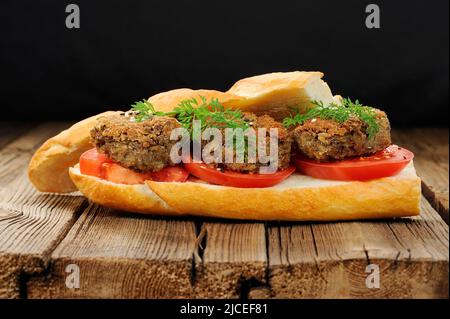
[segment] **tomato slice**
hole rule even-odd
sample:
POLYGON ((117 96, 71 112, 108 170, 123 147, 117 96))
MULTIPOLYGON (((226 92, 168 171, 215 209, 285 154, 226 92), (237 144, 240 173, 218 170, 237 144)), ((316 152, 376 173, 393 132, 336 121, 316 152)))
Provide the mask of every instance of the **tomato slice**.
POLYGON ((132 185, 137 184, 143 184, 147 180, 151 180, 161 182, 185 182, 190 174, 186 170, 181 167, 167 167, 157 172, 149 172, 141 173, 125 168, 119 164, 113 163, 103 163, 102 165, 104 173, 104 179, 115 183, 132 185))
POLYGON ((152 178, 151 173, 139 173, 132 170, 126 168, 118 164, 114 163, 102 163, 104 174, 103 178, 114 183, 131 185, 138 184, 143 184, 147 180, 151 180, 152 178))
POLYGON ((182 167, 178 166, 174 166, 172 167, 167 167, 157 172, 155 172, 151 173, 152 180, 162 182, 186 182, 189 176, 189 172, 185 169, 182 167))
POLYGON ((246 174, 230 171, 222 171, 209 167, 203 163, 185 163, 184 166, 189 173, 202 180, 212 184, 243 188, 257 188, 270 187, 275 185, 286 179, 288 177, 295 171, 294 165, 284 170, 280 170, 272 174, 246 174))
POLYGON ((149 172, 141 173, 131 170, 111 161, 107 156, 99 152, 94 148, 82 154, 80 158, 80 173, 105 179, 115 183, 131 185, 136 184, 143 184, 147 180, 152 180, 162 182, 184 182, 189 178, 189 173, 184 168, 179 166, 175 167, 167 167, 157 172, 149 172))
POLYGON ((355 181, 353 180, 364 181, 379 178, 392 176, 397 174, 407 166, 409 162, 413 159, 414 155, 411 151, 401 148, 396 145, 392 145, 384 150, 367 157, 361 157, 338 161, 330 162, 317 162, 303 156, 296 157, 294 161, 299 170, 306 175, 322 179, 326 179, 348 181, 355 181))
POLYGON ((79 163, 80 172, 83 174, 103 178, 103 173, 102 164, 104 163, 111 162, 107 156, 99 152, 94 148, 83 153, 80 158, 79 163))

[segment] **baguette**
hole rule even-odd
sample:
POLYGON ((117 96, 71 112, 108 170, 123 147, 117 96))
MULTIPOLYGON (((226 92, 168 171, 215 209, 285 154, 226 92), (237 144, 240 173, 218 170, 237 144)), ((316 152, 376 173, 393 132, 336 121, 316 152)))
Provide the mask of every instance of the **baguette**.
POLYGON ((182 88, 180 89, 176 89, 164 92, 151 96, 148 100, 155 108, 155 110, 163 112, 169 112, 173 110, 173 108, 177 106, 180 101, 194 98, 198 100, 200 96, 205 97, 209 101, 213 98, 218 99, 222 105, 232 108, 235 103, 242 102, 244 98, 234 95, 230 93, 226 93, 214 90, 206 90, 204 89, 194 90, 187 88, 182 88))
POLYGON ((297 112, 304 113, 314 106, 310 102, 314 100, 321 101, 326 105, 335 101, 331 91, 327 83, 322 80, 323 73, 319 72, 304 72, 297 71, 293 72, 284 72, 272 73, 250 77, 240 80, 233 85, 226 93, 241 97, 243 99, 236 100, 233 106, 243 111, 252 112, 256 114, 267 114, 279 121, 292 114, 297 112))
POLYGON ((420 211, 421 184, 412 162, 402 172, 395 176, 364 182, 353 181, 347 182, 315 179, 304 175, 295 174, 276 186, 259 189, 246 189, 207 184, 202 182, 168 183, 162 182, 146 181, 146 185, 125 185, 117 184, 94 177, 81 174, 77 167, 70 168, 70 175, 77 187, 86 197, 99 204, 113 208, 147 214, 180 215, 193 215, 224 218, 260 220, 323 221, 366 219, 397 217, 418 215, 420 211))
POLYGON ((53 137, 47 140, 34 154, 28 166, 28 177, 32 184, 41 192, 47 192, 66 193, 76 191, 77 189, 70 178, 68 172, 68 168, 78 163, 81 154, 92 147, 90 140, 90 131, 99 117, 111 115, 117 112, 109 111, 88 118, 77 123, 53 137))
POLYGON ((180 215, 177 211, 173 209, 160 198, 149 188, 145 184, 131 185, 117 184, 92 176, 80 174, 78 164, 68 170, 72 180, 78 189, 88 198, 92 201, 98 204, 109 207, 126 211, 142 213, 147 213, 169 215, 180 215))
MULTIPOLYGON (((30 180, 39 191, 64 193, 79 190, 89 199, 98 204, 122 210, 146 214, 169 215, 193 215, 224 218, 262 220, 322 221, 346 220, 411 216, 419 214, 420 210, 421 182, 416 173, 412 162, 397 175, 363 182, 355 181, 335 181, 319 179, 295 173, 276 186, 265 188, 237 188, 210 184, 192 178, 185 183, 171 182, 158 182, 147 180, 145 184, 133 185, 118 184, 92 176, 81 174, 77 164, 82 153, 93 147, 90 143, 90 132, 99 117, 113 114, 116 112, 105 112, 80 122, 45 142, 34 155, 30 163, 28 172, 30 180)), ((339 95, 333 96, 327 84, 320 79, 324 75, 319 72, 289 72, 287 73, 273 73, 249 78, 238 81, 226 92, 207 90, 177 89, 154 95, 148 99, 157 111, 170 112, 181 100, 204 97, 208 100, 215 98, 225 107, 236 108, 260 115, 269 114, 279 121, 293 111, 306 112, 311 106, 310 100, 321 100, 324 104, 333 103, 339 104, 342 99, 339 95)))

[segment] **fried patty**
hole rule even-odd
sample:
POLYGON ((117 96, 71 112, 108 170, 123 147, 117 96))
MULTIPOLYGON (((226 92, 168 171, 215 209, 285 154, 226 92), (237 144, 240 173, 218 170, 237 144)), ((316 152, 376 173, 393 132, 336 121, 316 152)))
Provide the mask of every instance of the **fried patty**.
MULTIPOLYGON (((116 162, 127 168, 142 172, 151 171, 159 171, 165 167, 174 165, 170 159, 170 153, 172 146, 178 141, 170 141, 171 130, 182 126, 175 118, 156 116, 151 119, 140 122, 132 122, 129 117, 115 114, 111 116, 100 118, 95 126, 91 131, 91 139, 96 148, 116 162)), ((270 156, 270 128, 278 128, 278 147, 277 168, 282 169, 288 167, 290 162, 292 139, 288 132, 282 125, 269 116, 259 116, 249 113, 245 113, 244 118, 255 131, 259 128, 266 128, 266 155, 270 156)), ((212 164, 212 166, 234 171, 246 173, 259 172, 259 167, 268 165, 263 163, 249 163, 247 156, 245 163, 230 163, 212 164)), ((224 132, 222 128, 223 137, 222 152, 223 156, 222 163, 225 159, 225 137, 224 132)))
POLYGON ((341 123, 331 120, 327 120, 318 118, 309 120, 294 129, 292 133, 297 145, 298 149, 308 157, 315 160, 320 161, 341 160, 349 157, 362 156, 372 154, 385 148, 391 144, 390 127, 389 120, 384 112, 376 109, 376 117, 379 128, 378 132, 371 138, 368 137, 367 130, 367 124, 358 117, 352 116, 346 121, 341 123))
POLYGON ((140 122, 132 122, 128 116, 114 114, 114 115, 100 118, 95 126, 91 131, 91 138, 96 148, 123 166, 138 171, 159 171, 165 167, 174 165, 170 159, 170 151, 176 140, 170 141, 171 130, 182 126, 176 119, 169 117, 156 116, 151 119, 140 122))
MULTIPOLYGON (((266 155, 270 156, 270 143, 276 141, 270 141, 270 129, 274 128, 278 130, 278 142, 277 169, 283 169, 288 167, 290 162, 292 139, 288 132, 281 123, 276 121, 268 115, 258 116, 252 113, 244 113, 243 119, 250 124, 248 125, 255 130, 256 136, 258 136, 258 129, 263 128, 267 129, 265 137, 266 141, 266 155)), ((261 166, 267 166, 269 163, 260 163, 258 155, 256 150, 256 163, 249 163, 248 158, 244 157, 244 163, 225 163, 225 151, 226 153, 225 141, 223 141, 223 163, 219 165, 213 164, 212 166, 223 169, 246 173, 258 173, 261 166)), ((234 147, 234 158, 236 155, 236 151, 234 147)), ((258 139, 256 139, 256 143, 258 143, 258 139)))

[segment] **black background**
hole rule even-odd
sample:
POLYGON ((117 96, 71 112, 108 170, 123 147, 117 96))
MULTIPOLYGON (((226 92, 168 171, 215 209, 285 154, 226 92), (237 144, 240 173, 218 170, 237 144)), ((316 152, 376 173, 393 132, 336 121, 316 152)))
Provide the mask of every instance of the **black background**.
POLYGON ((80 119, 107 109, 127 109, 132 102, 162 91, 180 87, 207 88, 226 90, 237 80, 243 77, 274 71, 305 70, 321 70, 334 93, 359 99, 366 104, 379 107, 387 111, 394 126, 448 125, 449 47, 449 0, 419 1, 303 1, 200 1, 194 0, 180 1, 105 1, 83 0, 61 1, 2 1, 0 3, 0 69, 2 81, 1 98, 2 117, 9 119, 40 120, 45 119, 80 119), (379 4, 381 11, 381 29, 366 29, 365 24, 365 7, 370 3, 379 4), (81 29, 67 29, 65 25, 65 7, 70 3, 78 3, 81 13, 81 29))

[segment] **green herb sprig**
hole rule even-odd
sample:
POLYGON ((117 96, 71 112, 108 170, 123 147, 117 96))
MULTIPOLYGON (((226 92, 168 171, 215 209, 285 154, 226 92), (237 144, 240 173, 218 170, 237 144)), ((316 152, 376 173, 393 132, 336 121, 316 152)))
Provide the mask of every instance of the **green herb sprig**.
POLYGON ((244 130, 248 128, 249 126, 248 122, 244 120, 242 112, 239 110, 226 109, 217 99, 213 98, 208 102, 205 96, 200 96, 200 102, 195 98, 183 100, 170 112, 162 112, 156 111, 153 105, 148 101, 144 100, 133 104, 131 110, 135 115, 134 117, 136 122, 141 122, 150 119, 154 116, 171 116, 176 118, 180 123, 184 127, 192 134, 193 128, 193 121, 197 120, 201 121, 201 129, 202 131, 208 127, 223 128, 240 128, 244 130))
POLYGON ((285 118, 282 123, 286 127, 294 126, 303 124, 306 121, 314 118, 318 118, 327 120, 331 120, 342 123, 348 120, 352 116, 356 116, 367 125, 366 133, 371 140, 379 131, 379 126, 376 114, 375 109, 371 107, 362 105, 358 100, 353 101, 349 98, 344 98, 341 105, 333 103, 325 106, 322 101, 312 101, 310 102, 316 106, 303 115, 299 113, 293 116, 285 118))
POLYGON ((136 102, 132 105, 131 111, 134 113, 134 118, 136 122, 141 122, 150 119, 154 116, 163 116, 166 114, 163 112, 159 112, 155 110, 153 105, 149 102, 145 100, 140 101, 136 102))

